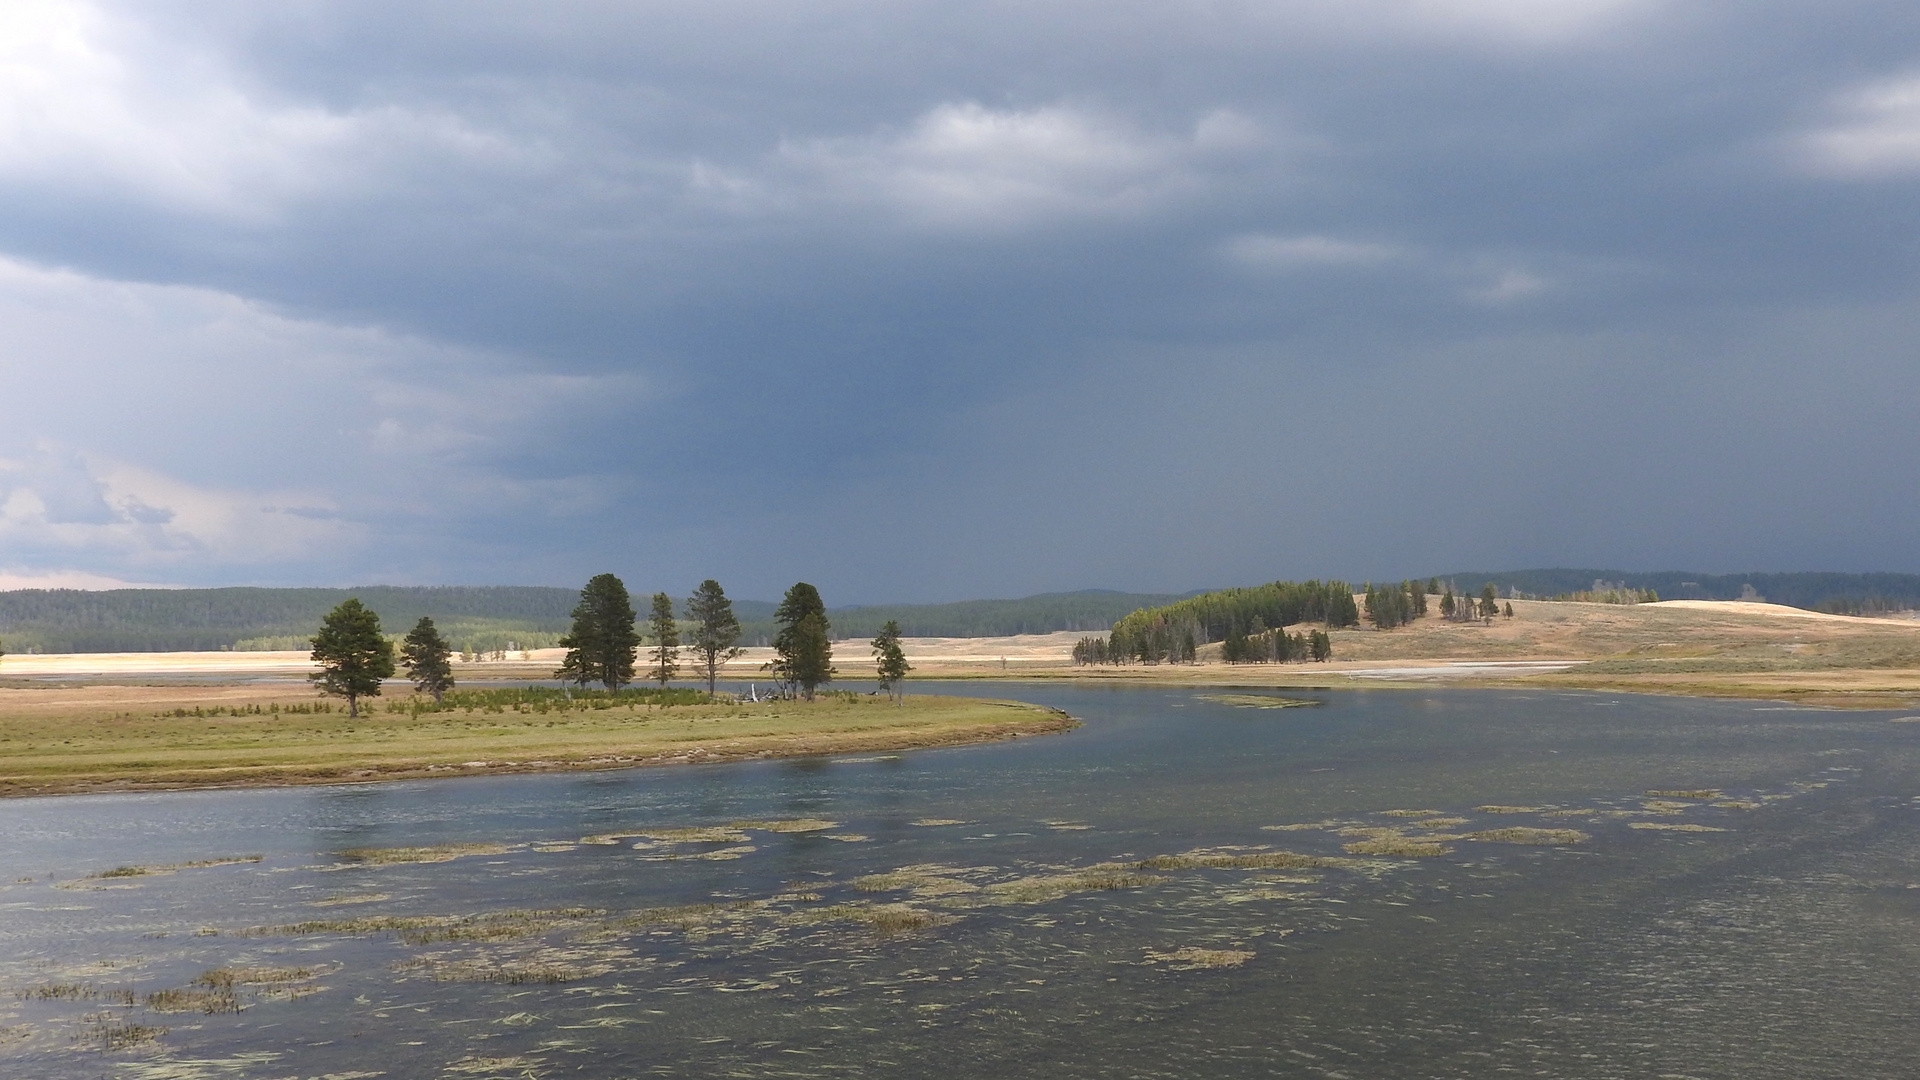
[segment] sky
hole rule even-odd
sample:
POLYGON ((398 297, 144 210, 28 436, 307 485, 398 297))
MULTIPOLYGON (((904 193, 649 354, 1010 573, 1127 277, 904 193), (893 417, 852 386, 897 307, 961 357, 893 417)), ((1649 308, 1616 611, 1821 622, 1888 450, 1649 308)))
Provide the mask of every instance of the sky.
POLYGON ((575 584, 600 571, 681 595, 706 576, 755 599, 807 579, 834 604, 949 600, 1096 587, 1158 592, 1306 577, 1376 578, 1526 567, 1920 571, 1920 7, 1883 0, 1707 5, 1652 0, 1272 0, 435 2, 7 1, 0 31, 0 586, 575 584))

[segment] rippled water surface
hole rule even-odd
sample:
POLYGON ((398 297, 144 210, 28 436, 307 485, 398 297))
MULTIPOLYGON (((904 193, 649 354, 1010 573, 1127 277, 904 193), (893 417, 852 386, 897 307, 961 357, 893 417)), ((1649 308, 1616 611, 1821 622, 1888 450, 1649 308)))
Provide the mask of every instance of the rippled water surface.
POLYGON ((956 689, 1055 704, 1086 721, 1076 733, 979 747, 848 758, 324 788, 39 799, 0 805, 0 1075, 55 1078, 235 1078, 776 1076, 1901 1077, 1920 1059, 1920 727, 1893 716, 1658 698, 1452 690, 1322 692, 1316 708, 1254 709, 1205 691, 976 684, 956 689))

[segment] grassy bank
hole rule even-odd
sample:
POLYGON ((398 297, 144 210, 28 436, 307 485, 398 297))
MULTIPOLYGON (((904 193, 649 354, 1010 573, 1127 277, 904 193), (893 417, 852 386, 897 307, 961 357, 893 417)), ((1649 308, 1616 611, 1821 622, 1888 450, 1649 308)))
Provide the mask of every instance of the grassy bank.
POLYGON ((0 690, 0 796, 178 788, 332 783, 508 772, 598 769, 753 758, 855 753, 972 743, 1065 730, 1075 723, 1060 713, 1023 703, 933 696, 909 697, 901 708, 874 697, 842 696, 810 703, 676 704, 640 699, 585 699, 576 703, 481 701, 444 711, 388 711, 386 701, 354 720, 338 705, 315 712, 316 700, 305 688, 242 686, 160 687, 95 686, 0 690))

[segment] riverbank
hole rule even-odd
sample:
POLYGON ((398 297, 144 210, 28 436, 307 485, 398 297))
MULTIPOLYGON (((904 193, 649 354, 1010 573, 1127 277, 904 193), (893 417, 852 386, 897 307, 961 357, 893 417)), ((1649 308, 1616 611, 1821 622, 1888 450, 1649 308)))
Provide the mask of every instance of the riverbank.
POLYGON ((100 792, 344 783, 501 773, 596 770, 765 758, 860 754, 978 743, 1068 730, 1078 722, 1057 711, 1019 702, 911 695, 898 707, 881 698, 847 695, 807 702, 645 705, 568 709, 477 709, 438 713, 391 712, 376 698, 356 720, 346 717, 344 703, 322 701, 301 684, 237 686, 95 686, 0 689, 0 797, 100 792))

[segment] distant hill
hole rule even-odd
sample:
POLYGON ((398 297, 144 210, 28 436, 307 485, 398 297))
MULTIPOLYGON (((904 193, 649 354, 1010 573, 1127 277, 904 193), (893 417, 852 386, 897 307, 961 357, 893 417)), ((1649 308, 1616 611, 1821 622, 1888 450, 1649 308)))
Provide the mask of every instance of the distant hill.
MULTIPOLYGON (((326 612, 348 597, 358 597, 377 613, 388 633, 402 633, 424 615, 432 617, 452 645, 486 649, 551 647, 567 632, 578 594, 575 589, 529 586, 366 586, 340 589, 260 588, 0 591, 0 642, 10 652, 211 651, 229 649, 302 649, 326 612)), ((871 638, 889 618, 898 621, 908 636, 980 637, 1068 630, 1102 631, 1130 611, 1179 599, 1173 595, 1120 593, 1094 590, 1005 600, 968 601, 948 604, 846 607, 828 611, 836 638, 871 638)), ((745 643, 760 644, 772 638, 774 602, 735 600, 745 643)), ((644 608, 645 597, 635 596, 636 607, 644 608)))
POLYGON ((1441 581, 1450 581, 1471 593, 1491 581, 1505 596, 1510 591, 1541 598, 1594 590, 1597 586, 1656 591, 1661 599, 1739 600, 1757 595, 1769 602, 1818 611, 1855 614, 1920 608, 1920 575, 1887 573, 1765 572, 1719 575, 1675 571, 1639 572, 1599 569, 1558 568, 1494 572, 1463 572, 1439 575, 1441 581))

